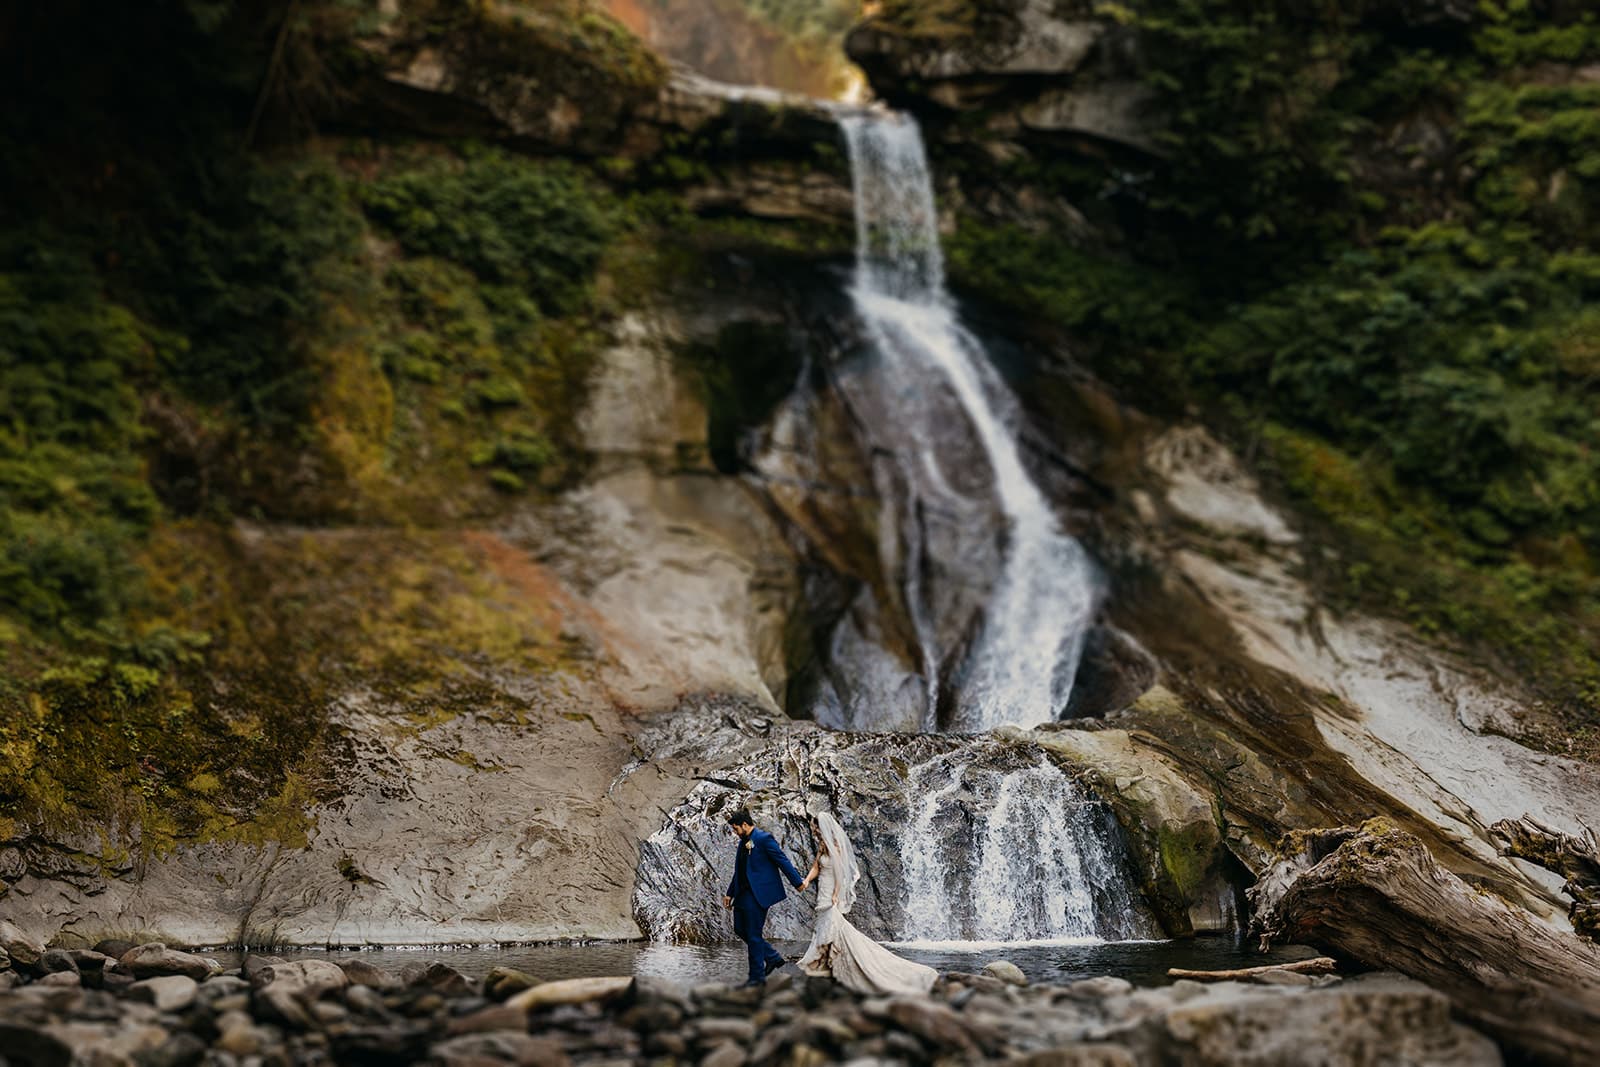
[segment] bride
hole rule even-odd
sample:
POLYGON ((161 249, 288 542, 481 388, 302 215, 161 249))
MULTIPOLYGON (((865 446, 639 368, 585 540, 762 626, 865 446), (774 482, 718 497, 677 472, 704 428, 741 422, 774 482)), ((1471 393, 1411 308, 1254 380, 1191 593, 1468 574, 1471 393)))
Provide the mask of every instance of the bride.
POLYGON ((811 828, 817 845, 817 857, 799 888, 803 891, 815 881, 818 888, 814 937, 798 965, 808 976, 831 977, 853 991, 869 994, 927 993, 938 975, 933 969, 898 957, 856 929, 846 917, 854 903, 860 872, 855 862, 853 850, 837 819, 824 811, 812 817, 811 828))

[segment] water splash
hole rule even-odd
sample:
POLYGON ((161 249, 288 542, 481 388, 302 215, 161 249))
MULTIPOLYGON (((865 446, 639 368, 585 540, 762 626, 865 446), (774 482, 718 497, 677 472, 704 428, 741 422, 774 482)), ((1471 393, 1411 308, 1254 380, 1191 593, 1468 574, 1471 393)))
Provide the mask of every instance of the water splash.
POLYGON ((963 783, 959 773, 949 773, 949 756, 918 766, 907 779, 908 807, 914 816, 901 843, 901 857, 908 891, 903 934, 909 940, 940 940, 948 932, 949 918, 954 912, 948 888, 953 877, 945 850, 926 847, 928 842, 940 839, 936 823, 948 800, 963 783), (942 784, 927 785, 931 772, 945 778, 942 784))
POLYGON ((914 769, 906 784, 915 816, 900 841, 900 859, 906 876, 903 933, 907 942, 1072 942, 1137 939, 1160 935, 1148 912, 1130 891, 1118 826, 1106 807, 1047 759, 1001 774, 974 767, 970 756, 957 752, 914 769), (982 812, 969 834, 959 831, 963 820, 982 812))
POLYGON ((840 118, 850 150, 856 207, 857 261, 852 297, 878 357, 879 448, 900 458, 910 493, 902 528, 912 559, 903 569, 902 578, 928 676, 928 726, 934 725, 940 666, 957 651, 940 619, 978 602, 979 632, 949 675, 949 729, 974 733, 1007 724, 1034 726, 1053 720, 1067 703, 1097 598, 1096 575, 1084 549, 1061 529, 1048 503, 1025 469, 1014 435, 1015 405, 975 337, 961 325, 946 290, 932 183, 919 129, 911 118, 891 113, 864 112, 840 118), (982 572, 995 575, 986 596, 977 597, 968 586, 982 572), (968 439, 975 439, 982 469, 974 470, 968 439))

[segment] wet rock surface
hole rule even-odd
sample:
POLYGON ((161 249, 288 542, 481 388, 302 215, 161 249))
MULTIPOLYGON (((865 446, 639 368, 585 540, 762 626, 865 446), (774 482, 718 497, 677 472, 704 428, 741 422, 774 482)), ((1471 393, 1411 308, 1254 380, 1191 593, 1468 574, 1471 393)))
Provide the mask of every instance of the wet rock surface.
POLYGON ((1448 1000, 1421 984, 1391 975, 1320 979, 1295 986, 1187 982, 1144 990, 1114 978, 1091 979, 1067 986, 1019 985, 988 976, 945 974, 930 996, 858 997, 827 980, 796 978, 787 970, 757 989, 708 985, 690 988, 657 978, 596 978, 536 984, 506 999, 439 963, 410 969, 410 980, 385 991, 347 981, 335 964, 310 969, 249 958, 245 970, 197 981, 181 976, 148 979, 124 991, 54 988, 39 981, 0 994, 0 1053, 8 1064, 271 1065, 414 1063, 453 1065, 711 1064, 715 1067, 758 1067, 846 1062, 907 1065, 941 1063, 1280 1065, 1439 1064, 1492 1067, 1501 1059, 1490 1040, 1450 1019, 1448 1000))

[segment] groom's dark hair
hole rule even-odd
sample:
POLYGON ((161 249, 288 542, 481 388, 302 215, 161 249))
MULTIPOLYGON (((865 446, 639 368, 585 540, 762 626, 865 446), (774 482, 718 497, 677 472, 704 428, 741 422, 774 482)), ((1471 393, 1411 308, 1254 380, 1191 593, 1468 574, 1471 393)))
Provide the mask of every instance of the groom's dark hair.
POLYGON ((727 817, 727 823, 731 826, 754 825, 754 820, 747 808, 739 808, 727 817))

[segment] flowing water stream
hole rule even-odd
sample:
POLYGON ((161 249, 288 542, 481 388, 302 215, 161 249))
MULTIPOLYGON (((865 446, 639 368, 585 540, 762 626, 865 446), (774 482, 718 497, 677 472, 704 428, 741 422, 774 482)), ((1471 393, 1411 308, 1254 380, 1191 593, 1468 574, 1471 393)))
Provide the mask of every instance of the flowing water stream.
POLYGON ((857 262, 851 296, 875 351, 871 374, 855 387, 874 391, 873 407, 884 414, 870 430, 880 451, 897 457, 906 491, 899 526, 908 544, 900 571, 922 649, 929 705, 923 721, 959 732, 979 732, 1009 724, 1028 727, 1054 720, 1067 702, 1097 598, 1095 571, 1082 547, 1065 532, 1025 467, 1016 438, 1016 406, 977 340, 961 323, 946 287, 932 183, 919 128, 909 116, 869 110, 841 118, 852 165, 857 229, 857 262), (940 614, 977 602, 977 631, 953 647, 940 614), (941 673, 946 675, 948 710, 938 715, 941 673))

